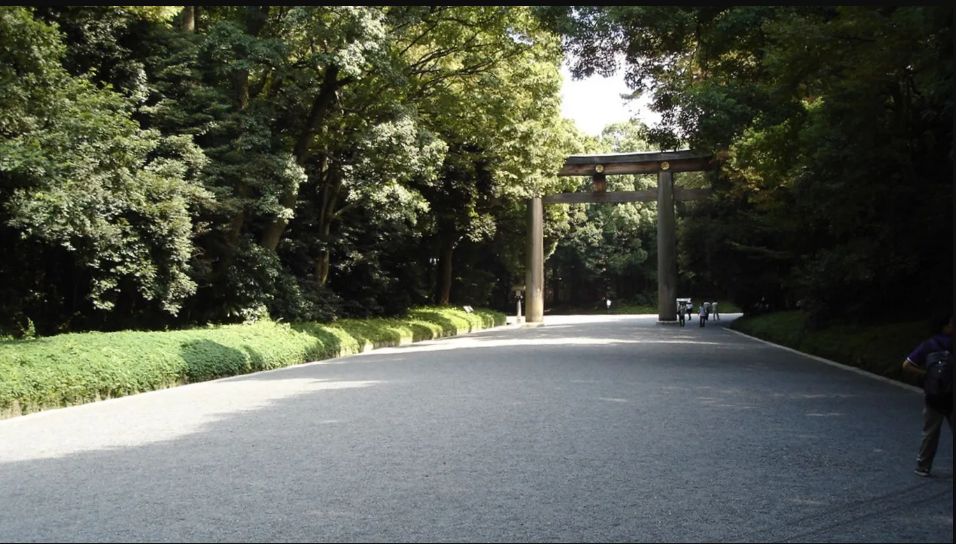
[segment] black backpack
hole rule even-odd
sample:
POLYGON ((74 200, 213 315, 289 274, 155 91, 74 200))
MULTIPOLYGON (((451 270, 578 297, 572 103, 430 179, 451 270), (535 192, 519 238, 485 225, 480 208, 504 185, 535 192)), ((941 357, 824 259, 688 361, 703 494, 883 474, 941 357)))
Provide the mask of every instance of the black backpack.
POLYGON ((953 398, 953 380, 952 353, 946 349, 927 354, 925 361, 926 372, 923 385, 927 403, 933 408, 943 411, 951 411, 953 398))

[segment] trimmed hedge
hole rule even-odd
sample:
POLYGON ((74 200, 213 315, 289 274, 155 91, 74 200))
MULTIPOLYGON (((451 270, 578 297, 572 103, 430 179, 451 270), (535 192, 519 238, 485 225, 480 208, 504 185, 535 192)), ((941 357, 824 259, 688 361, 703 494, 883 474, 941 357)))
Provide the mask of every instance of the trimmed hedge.
POLYGON ((878 324, 863 326, 844 324, 833 324, 825 329, 813 330, 807 327, 807 315, 799 310, 738 318, 731 324, 731 328, 752 336, 837 362, 858 368, 905 383, 915 385, 919 383, 919 376, 901 371, 902 362, 920 343, 931 337, 929 321, 878 324))
POLYGON ((0 342, 0 418, 129 395, 185 384, 265 370, 363 352, 371 349, 433 339, 503 325, 506 319, 503 313, 481 310, 472 313, 450 308, 423 308, 410 311, 403 319, 342 320, 331 324, 305 323, 285 324, 266 321, 248 325, 231 325, 179 331, 157 332, 127 331, 123 332, 67 334, 42 339, 0 342))

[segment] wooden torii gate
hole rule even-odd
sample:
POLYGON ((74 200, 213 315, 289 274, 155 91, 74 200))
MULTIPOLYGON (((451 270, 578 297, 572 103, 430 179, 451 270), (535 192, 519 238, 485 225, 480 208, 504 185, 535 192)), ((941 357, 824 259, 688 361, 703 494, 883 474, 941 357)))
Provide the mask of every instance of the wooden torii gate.
POLYGON ((675 201, 700 200, 710 197, 711 189, 687 189, 673 186, 673 173, 711 170, 715 165, 712 156, 697 154, 687 150, 671 152, 632 153, 595 155, 574 155, 568 156, 558 176, 592 176, 594 192, 562 193, 529 200, 527 265, 526 278, 526 323, 543 323, 544 308, 543 205, 551 203, 597 203, 658 202, 658 305, 660 322, 677 322, 676 287, 677 282, 675 201), (606 192, 606 175, 644 174, 657 173, 659 186, 655 190, 606 192))

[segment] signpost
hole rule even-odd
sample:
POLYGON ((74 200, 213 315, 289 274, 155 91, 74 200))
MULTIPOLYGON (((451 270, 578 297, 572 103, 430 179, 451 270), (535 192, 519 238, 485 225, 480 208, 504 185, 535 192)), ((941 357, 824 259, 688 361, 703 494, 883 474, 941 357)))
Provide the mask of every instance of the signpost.
POLYGON ((525 290, 525 285, 515 285, 512 289, 516 292, 517 305, 516 320, 516 324, 520 324, 524 323, 524 319, 522 316, 522 305, 523 293, 525 290))

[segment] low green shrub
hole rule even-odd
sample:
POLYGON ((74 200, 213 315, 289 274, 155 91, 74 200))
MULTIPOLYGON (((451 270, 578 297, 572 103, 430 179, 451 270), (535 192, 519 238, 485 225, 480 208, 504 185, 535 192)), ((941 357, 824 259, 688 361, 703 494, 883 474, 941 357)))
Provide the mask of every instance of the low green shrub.
POLYGON ((474 313, 450 308, 421 308, 410 311, 405 317, 396 319, 344 320, 329 324, 307 323, 287 324, 263 321, 248 325, 231 325, 179 331, 157 332, 126 331, 122 332, 68 334, 38 339, 0 342, 0 418, 129 395, 189 383, 271 369, 361 352, 379 347, 396 345, 460 334, 505 324, 505 314, 477 309, 474 313))
POLYGON ((741 309, 733 303, 728 301, 718 301, 718 309, 721 314, 731 314, 742 313, 741 309))
POLYGON ((805 312, 790 311, 738 318, 732 323, 731 328, 752 336, 837 362, 855 367, 883 376, 910 384, 918 384, 918 377, 910 373, 904 373, 901 368, 902 362, 913 349, 931 336, 930 324, 926 321, 866 325, 832 324, 824 329, 814 329, 808 326, 808 316, 805 312))

